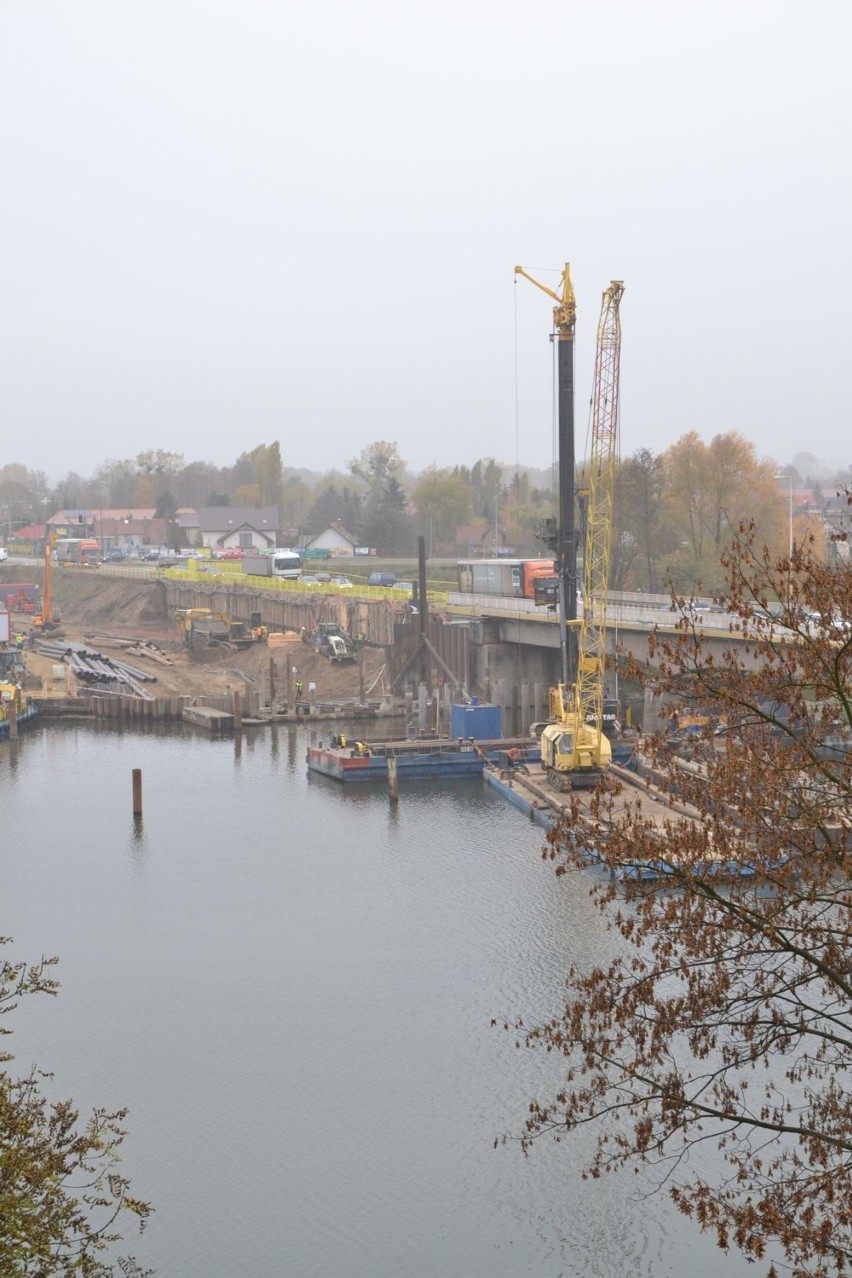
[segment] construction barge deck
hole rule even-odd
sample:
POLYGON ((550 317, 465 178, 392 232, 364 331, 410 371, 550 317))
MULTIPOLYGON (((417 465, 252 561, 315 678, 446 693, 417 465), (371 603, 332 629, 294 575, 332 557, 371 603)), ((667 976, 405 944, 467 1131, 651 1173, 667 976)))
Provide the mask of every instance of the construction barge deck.
POLYGON ((337 737, 326 746, 321 743, 306 750, 307 770, 344 782, 388 781, 388 759, 395 759, 399 779, 451 779, 481 776, 486 766, 497 762, 501 753, 511 753, 517 761, 527 764, 538 762, 540 758, 539 744, 530 737, 488 740, 456 739, 405 739, 374 742, 359 742, 337 737))
MULTIPOLYGON (((591 791, 575 791, 570 801, 550 788, 541 765, 532 764, 519 768, 508 769, 490 766, 483 770, 484 781, 496 792, 544 830, 550 833, 563 819, 571 823, 571 835, 588 865, 600 864, 604 860, 598 848, 607 827, 590 812, 591 791), (575 801, 579 806, 579 815, 574 806, 575 801)), ((664 841, 666 822, 679 817, 699 823, 702 814, 690 805, 671 798, 659 789, 651 771, 638 754, 632 767, 613 762, 608 773, 622 785, 622 793, 613 795, 613 814, 617 820, 626 803, 636 800, 636 790, 640 790, 643 816, 650 821, 664 841)), ((665 845, 662 841, 657 856, 649 847, 649 857, 620 865, 612 871, 613 877, 626 885, 646 881, 676 881, 679 867, 666 856, 665 845)), ((753 879, 756 873, 757 865, 747 860, 713 857, 704 864, 701 872, 705 876, 728 881, 753 879)))
MULTIPOLYGON (((450 779, 482 776, 485 768, 503 763, 507 766, 519 764, 528 767, 540 766, 541 753, 539 740, 530 737, 500 738, 481 740, 470 738, 418 738, 371 742, 333 737, 328 745, 321 743, 306 750, 307 770, 344 782, 388 781, 388 759, 395 759, 399 779, 450 779)), ((632 749, 630 745, 624 753, 625 763, 632 749)))

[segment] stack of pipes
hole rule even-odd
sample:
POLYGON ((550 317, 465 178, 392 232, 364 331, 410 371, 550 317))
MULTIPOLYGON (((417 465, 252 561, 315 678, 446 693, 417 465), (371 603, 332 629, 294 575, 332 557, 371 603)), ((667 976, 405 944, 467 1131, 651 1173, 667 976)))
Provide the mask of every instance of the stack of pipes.
POLYGON ((156 681, 156 677, 146 672, 105 655, 84 645, 63 640, 41 640, 36 651, 41 655, 65 662, 72 670, 76 678, 86 685, 84 695, 90 695, 102 692, 130 695, 146 700, 154 700, 153 696, 143 688, 141 684, 156 681), (117 689, 112 686, 116 683, 120 685, 117 689))

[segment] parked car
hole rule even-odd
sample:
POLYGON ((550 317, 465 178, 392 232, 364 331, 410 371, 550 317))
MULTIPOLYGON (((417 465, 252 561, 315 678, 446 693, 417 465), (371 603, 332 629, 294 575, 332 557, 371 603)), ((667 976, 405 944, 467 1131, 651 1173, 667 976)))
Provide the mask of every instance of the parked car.
POLYGON ((395 574, 391 572, 386 572, 378 571, 370 574, 367 584, 372 587, 391 587, 395 585, 397 580, 395 574))
POLYGON ((318 572, 313 574, 318 582, 323 583, 331 583, 331 574, 324 572, 318 572))
POLYGON ((223 551, 216 552, 214 557, 221 560, 240 560, 244 558, 246 553, 243 549, 237 548, 230 548, 223 551))
POLYGON ((346 576, 336 576, 331 578, 331 584, 341 589, 353 589, 353 582, 346 576))
POLYGON ((398 591, 406 591, 413 595, 414 591, 414 584, 409 581, 396 581, 393 588, 398 591))
POLYGON ((320 583, 316 576, 310 574, 306 575, 302 574, 298 579, 299 585, 306 586, 309 588, 314 587, 318 587, 320 583))
POLYGON ((0 547, 0 561, 6 561, 8 558, 8 551, 6 547, 0 547))

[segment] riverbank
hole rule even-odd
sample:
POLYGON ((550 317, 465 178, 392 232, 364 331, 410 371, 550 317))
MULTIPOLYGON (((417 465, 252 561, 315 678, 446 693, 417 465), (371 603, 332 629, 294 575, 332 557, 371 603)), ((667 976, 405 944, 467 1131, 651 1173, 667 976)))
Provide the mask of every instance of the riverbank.
MULTIPOLYGON (((54 593, 63 623, 50 640, 83 645, 116 660, 130 662, 148 676, 147 688, 153 698, 188 697, 222 697, 254 687, 267 703, 272 688, 273 700, 293 700, 296 679, 302 683, 305 700, 312 683, 314 702, 358 701, 362 695, 380 701, 387 692, 384 648, 366 647, 359 662, 334 665, 303 642, 295 631, 273 637, 271 644, 262 639, 247 648, 206 649, 200 656, 189 652, 167 610, 164 591, 158 582, 105 579, 94 574, 59 573, 54 593)), ((54 651, 25 650, 26 692, 39 701, 66 700, 80 689, 54 651)), ((33 617, 26 613, 12 613, 12 628, 28 636, 33 617)))

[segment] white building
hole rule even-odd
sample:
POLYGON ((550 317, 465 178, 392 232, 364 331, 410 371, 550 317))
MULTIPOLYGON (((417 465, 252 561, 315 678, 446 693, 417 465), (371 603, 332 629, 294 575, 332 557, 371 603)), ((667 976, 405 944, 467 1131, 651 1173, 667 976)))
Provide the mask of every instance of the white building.
POLYGON ((266 506, 242 507, 225 506, 219 507, 198 508, 198 525, 203 546, 218 550, 241 549, 248 551, 259 551, 275 547, 279 528, 279 513, 276 507, 266 506))

